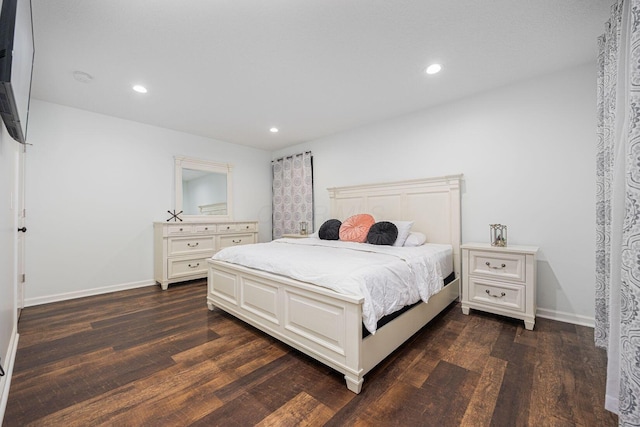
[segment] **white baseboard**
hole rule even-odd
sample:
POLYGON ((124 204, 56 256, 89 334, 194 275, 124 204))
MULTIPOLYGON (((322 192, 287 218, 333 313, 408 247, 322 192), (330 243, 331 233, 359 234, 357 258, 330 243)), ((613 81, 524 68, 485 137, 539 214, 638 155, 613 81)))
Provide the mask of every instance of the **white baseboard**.
POLYGON ((595 320, 594 318, 576 314, 563 312, 540 308, 536 309, 536 316, 539 317, 558 321, 568 323, 585 326, 593 328, 595 324, 595 320))
POLYGON ((146 280, 144 281, 134 282, 89 289, 85 290, 58 294, 47 296, 31 298, 25 298, 25 307, 33 306, 55 302, 102 294, 119 291, 149 286, 156 285, 155 280, 146 280))
POLYGON ((18 345, 19 334, 17 332, 17 327, 14 326, 11 339, 8 350, 7 357, 8 359, 1 362, 5 373, 4 377, 0 377, 0 425, 2 424, 7 404, 11 381, 18 345))

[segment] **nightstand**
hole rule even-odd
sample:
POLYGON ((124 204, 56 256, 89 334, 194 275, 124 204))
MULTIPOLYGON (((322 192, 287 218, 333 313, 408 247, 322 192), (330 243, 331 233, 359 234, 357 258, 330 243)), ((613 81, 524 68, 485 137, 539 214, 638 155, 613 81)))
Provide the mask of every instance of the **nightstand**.
POLYGON ((535 322, 536 302, 536 259, 538 248, 531 246, 518 246, 494 247, 489 244, 477 243, 470 243, 461 245, 463 274, 462 281, 462 310, 464 314, 469 314, 470 308, 524 320, 526 330, 533 330, 535 322))

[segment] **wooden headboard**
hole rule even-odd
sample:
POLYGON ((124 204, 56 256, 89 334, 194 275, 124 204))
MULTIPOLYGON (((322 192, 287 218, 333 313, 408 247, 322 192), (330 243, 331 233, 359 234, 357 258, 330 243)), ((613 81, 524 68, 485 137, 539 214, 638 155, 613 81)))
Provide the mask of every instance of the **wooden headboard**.
POLYGON ((415 221, 411 230, 424 233, 427 237, 427 242, 449 244, 453 245, 454 261, 454 268, 457 278, 460 274, 461 210, 460 201, 460 185, 462 178, 462 174, 396 182, 329 188, 331 217, 343 220, 354 214, 367 213, 373 215, 376 221, 393 220, 402 220, 415 221))

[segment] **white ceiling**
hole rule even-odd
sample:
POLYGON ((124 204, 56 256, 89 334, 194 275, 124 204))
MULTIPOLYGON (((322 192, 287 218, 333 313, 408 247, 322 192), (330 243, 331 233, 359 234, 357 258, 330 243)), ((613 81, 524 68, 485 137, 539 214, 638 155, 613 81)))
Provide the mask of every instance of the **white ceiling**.
POLYGON ((612 0, 179 0, 32 0, 36 51, 32 96, 38 99, 239 144, 272 150, 430 107, 504 85, 595 60, 597 50, 596 37, 602 32, 612 0), (443 63, 442 73, 428 77, 423 70, 432 62, 443 63), (76 69, 94 76, 90 83, 80 83, 72 77, 76 69), (144 84, 150 91, 143 96, 130 90, 133 84, 144 84), (276 135, 268 131, 273 125, 281 129, 276 135))

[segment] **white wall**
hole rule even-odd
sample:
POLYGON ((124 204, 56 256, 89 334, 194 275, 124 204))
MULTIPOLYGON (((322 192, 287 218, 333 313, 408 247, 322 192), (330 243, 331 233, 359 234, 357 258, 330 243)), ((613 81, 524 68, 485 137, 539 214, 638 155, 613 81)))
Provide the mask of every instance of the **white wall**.
POLYGON ((328 219, 329 201, 326 189, 330 187, 462 173, 465 177, 462 198, 462 241, 488 242, 490 222, 508 225, 509 244, 540 245, 538 268, 538 315, 561 317, 567 312, 571 321, 591 323, 594 315, 595 181, 596 67, 593 63, 475 96, 432 109, 313 141, 273 153, 274 158, 306 150, 313 151, 316 218, 316 228, 328 219))
POLYGON ((0 260, 0 357, 2 365, 7 375, 0 378, 0 424, 3 417, 8 397, 11 361, 15 355, 17 340, 17 306, 16 257, 17 211, 17 186, 16 173, 18 152, 20 145, 9 136, 3 123, 0 120, 0 260))
POLYGON ((271 240, 271 176, 269 152, 106 116, 33 99, 31 106, 29 136, 32 144, 27 153, 26 202, 28 231, 26 245, 26 305, 82 295, 96 289, 147 284, 153 280, 153 221, 165 221, 169 216, 166 211, 174 208, 174 155, 180 155, 233 164, 234 215, 236 220, 260 220, 260 241, 271 240))

